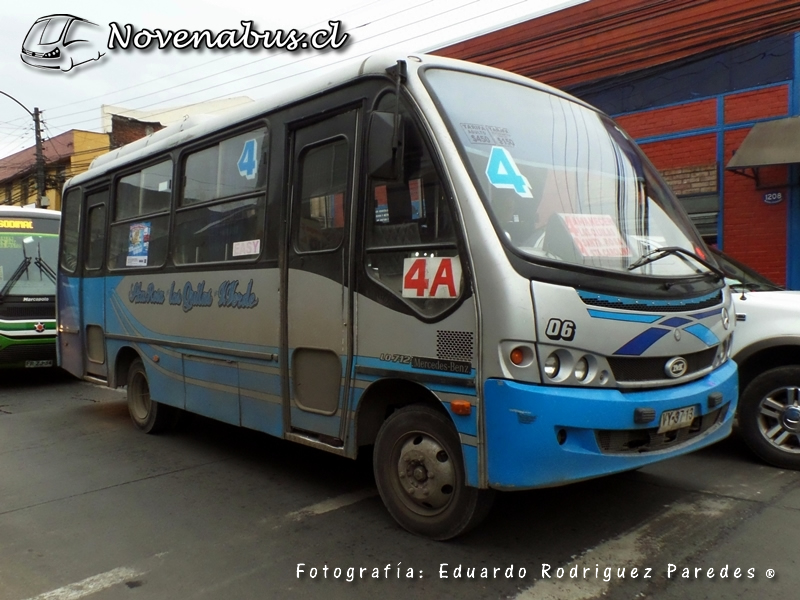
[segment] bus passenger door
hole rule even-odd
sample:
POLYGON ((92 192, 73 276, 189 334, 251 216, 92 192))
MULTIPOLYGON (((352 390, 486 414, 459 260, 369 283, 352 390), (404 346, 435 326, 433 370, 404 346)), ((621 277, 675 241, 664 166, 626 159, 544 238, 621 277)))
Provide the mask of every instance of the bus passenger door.
POLYGON ((107 379, 107 369, 105 335, 105 306, 106 302, 105 281, 103 274, 106 232, 106 218, 109 194, 108 187, 100 190, 86 193, 85 200, 85 221, 83 275, 81 286, 82 325, 85 343, 85 362, 87 375, 103 379, 107 379))
POLYGON ((81 275, 79 249, 82 202, 82 194, 80 188, 73 188, 62 198, 62 210, 60 244, 59 267, 57 275, 57 318, 58 328, 57 345, 60 367, 79 378, 84 377, 84 352, 81 331, 80 306, 81 275))
POLYGON ((293 132, 291 212, 287 254, 287 281, 284 314, 287 325, 289 391, 288 392, 290 428, 299 433, 311 433, 335 445, 342 445, 343 418, 346 409, 350 379, 348 366, 352 355, 349 314, 351 298, 349 282, 350 236, 348 232, 353 193, 355 140, 358 112, 351 110, 293 132))

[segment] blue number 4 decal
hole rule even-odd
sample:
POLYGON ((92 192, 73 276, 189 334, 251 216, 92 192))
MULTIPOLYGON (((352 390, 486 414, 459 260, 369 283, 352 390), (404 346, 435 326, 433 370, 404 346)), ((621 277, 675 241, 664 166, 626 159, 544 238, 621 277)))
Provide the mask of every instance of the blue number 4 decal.
POLYGON ((526 177, 522 175, 509 152, 503 147, 494 146, 491 150, 486 169, 486 174, 490 183, 497 188, 514 189, 519 196, 527 198, 532 198, 531 187, 526 177))
POLYGON ((250 139, 245 141, 240 158, 238 160, 237 165, 240 175, 247 178, 249 180, 255 178, 258 167, 257 140, 255 139, 250 139))

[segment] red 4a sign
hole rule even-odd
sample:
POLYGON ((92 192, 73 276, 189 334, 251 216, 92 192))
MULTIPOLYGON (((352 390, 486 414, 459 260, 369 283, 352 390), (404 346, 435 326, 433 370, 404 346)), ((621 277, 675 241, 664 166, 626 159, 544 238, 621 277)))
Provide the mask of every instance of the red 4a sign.
POLYGON ((409 298, 457 298, 460 294, 462 269, 458 257, 421 257, 404 259, 402 296, 409 298))

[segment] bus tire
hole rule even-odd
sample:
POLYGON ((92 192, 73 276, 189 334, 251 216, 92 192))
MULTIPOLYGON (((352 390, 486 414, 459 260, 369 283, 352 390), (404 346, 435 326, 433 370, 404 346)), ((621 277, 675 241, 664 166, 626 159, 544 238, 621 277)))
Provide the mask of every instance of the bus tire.
POLYGON ((137 428, 146 433, 157 433, 165 431, 175 424, 178 413, 176 408, 154 401, 150 397, 149 385, 144 364, 141 359, 137 358, 132 362, 128 371, 127 384, 127 403, 130 416, 137 428))
POLYGON ((749 383, 741 394, 739 409, 739 424, 744 440, 753 452, 767 463, 786 469, 800 470, 800 366, 785 366, 772 369, 760 374, 749 383))
POLYGON ((389 512, 400 525, 412 533, 436 540, 446 540, 466 532, 481 522, 491 507, 494 492, 467 486, 460 440, 455 428, 445 415, 427 406, 411 405, 395 411, 383 424, 375 442, 373 466, 377 486, 382 499, 389 512))

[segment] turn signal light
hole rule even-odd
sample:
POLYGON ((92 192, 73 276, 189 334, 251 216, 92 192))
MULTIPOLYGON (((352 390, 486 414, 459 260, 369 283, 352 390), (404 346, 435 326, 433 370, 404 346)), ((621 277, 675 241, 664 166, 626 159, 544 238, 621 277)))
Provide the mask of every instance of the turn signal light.
POLYGON ((523 348, 517 347, 511 351, 509 356, 510 360, 513 364, 518 366, 522 364, 525 358, 525 354, 523 348))
POLYGON ((450 407, 452 412, 457 415, 463 416, 467 416, 471 414, 471 405, 469 401, 463 400, 455 400, 450 402, 450 407))

